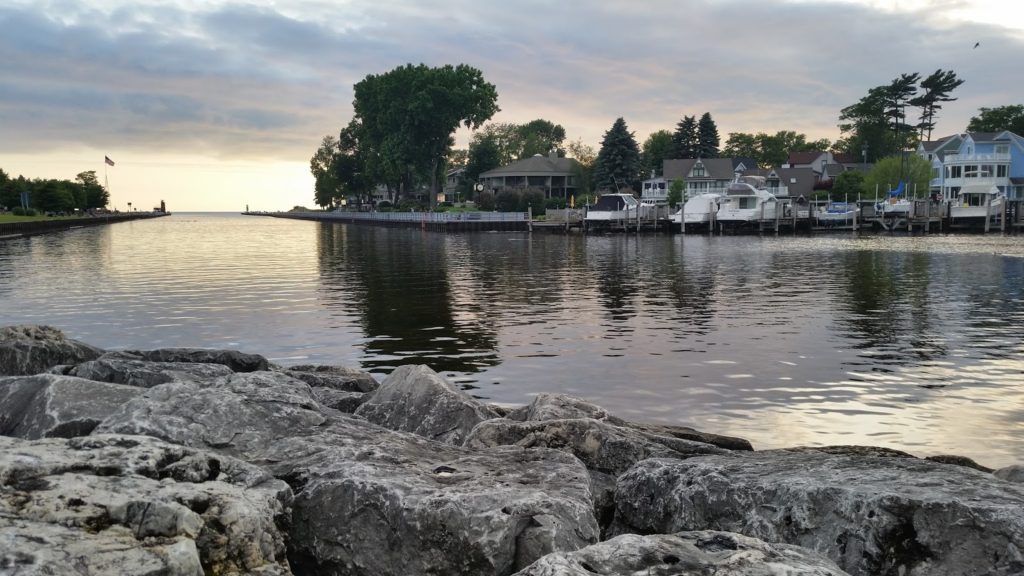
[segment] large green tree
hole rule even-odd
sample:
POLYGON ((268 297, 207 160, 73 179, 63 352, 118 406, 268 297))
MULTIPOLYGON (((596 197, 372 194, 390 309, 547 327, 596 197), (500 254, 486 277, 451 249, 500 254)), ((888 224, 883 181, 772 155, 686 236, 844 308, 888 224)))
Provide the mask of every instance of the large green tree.
POLYGON ((338 154, 338 139, 333 136, 329 135, 323 138, 320 146, 310 160, 310 169, 314 179, 314 200, 317 205, 324 208, 332 205, 339 196, 339 190, 340 186, 335 174, 335 161, 338 154))
POLYGON ((787 161, 789 154, 795 152, 825 151, 829 150, 832 144, 828 139, 808 140, 806 134, 783 130, 774 134, 760 133, 755 134, 743 133, 730 133, 723 152, 724 156, 734 158, 753 158, 761 167, 778 167, 787 161))
POLYGON ((950 96, 951 92, 964 83, 963 79, 958 78, 952 70, 945 71, 940 68, 920 82, 922 93, 909 102, 920 109, 919 122, 918 126, 920 140, 930 140, 935 124, 937 113, 942 107, 942 103, 958 100, 950 96))
POLYGON ((594 192, 594 170, 596 162, 597 153, 593 146, 584 143, 581 138, 569 143, 567 147, 567 153, 569 157, 573 158, 577 161, 574 168, 574 174, 577 193, 582 197, 578 199, 582 202, 583 200, 582 196, 589 195, 594 192))
POLYGON ((95 170, 80 172, 76 177, 76 181, 78 189, 75 194, 77 207, 83 210, 87 210, 105 207, 109 201, 109 192, 99 183, 96 174, 95 170))
POLYGON ((734 132, 729 134, 722 152, 723 156, 729 158, 752 158, 761 165, 760 154, 760 148, 757 136, 749 133, 734 132))
POLYGON ((492 135, 488 135, 481 138, 474 138, 470 145, 466 169, 466 178, 474 182, 478 180, 481 173, 488 171, 501 166, 504 158, 498 139, 492 135))
POLYGON ((1024 137, 1024 105, 1006 105, 992 108, 985 107, 979 108, 979 115, 971 118, 966 130, 973 132, 999 132, 1007 130, 1024 137))
POLYGON ((594 182, 598 190, 604 189, 617 190, 623 187, 632 188, 640 178, 641 162, 639 148, 633 134, 629 130, 624 120, 621 116, 605 134, 596 161, 594 175, 594 182))
POLYGON ((701 158, 717 158, 719 155, 719 149, 720 139, 717 127, 709 112, 705 112, 701 117, 698 123, 698 133, 697 156, 701 158))
POLYGON ((672 133, 667 130, 659 130, 649 135, 643 145, 641 154, 642 164, 642 173, 645 178, 652 174, 659 176, 663 174, 664 159, 672 159, 675 147, 672 138, 672 133))
POLYGON ((369 75, 354 86, 355 99, 353 103, 360 144, 373 156, 374 172, 386 181, 397 182, 400 195, 410 190, 419 181, 429 181, 431 204, 436 201, 439 174, 444 167, 444 159, 453 142, 453 133, 461 125, 474 130, 499 111, 495 86, 485 81, 480 71, 468 65, 433 67, 408 64, 383 74, 369 75))
POLYGON ((840 201, 856 201, 865 192, 864 185, 864 174, 856 170, 850 170, 841 173, 835 177, 830 195, 833 200, 840 201))
POLYGON ((694 116, 684 116, 684 118, 677 123, 676 129, 673 135, 673 142, 675 146, 674 158, 679 159, 690 159, 697 158, 699 141, 698 123, 694 116))
POLYGON ((889 191, 896 188, 901 181, 905 183, 907 194, 922 197, 928 195, 931 172, 931 166, 929 162, 917 154, 910 154, 903 158, 894 156, 878 160, 864 178, 864 190, 867 195, 872 195, 877 190, 880 197, 889 191))

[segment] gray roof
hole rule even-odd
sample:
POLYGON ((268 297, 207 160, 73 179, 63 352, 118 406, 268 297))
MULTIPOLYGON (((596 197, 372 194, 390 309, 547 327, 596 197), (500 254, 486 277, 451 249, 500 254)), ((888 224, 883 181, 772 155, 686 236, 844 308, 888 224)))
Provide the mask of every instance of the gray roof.
POLYGON ((571 175, 579 163, 573 158, 553 158, 549 156, 535 155, 535 156, 519 160, 509 165, 481 173, 480 178, 492 178, 506 176, 538 176, 561 175, 571 175))
POLYGON ((815 174, 813 169, 808 167, 802 167, 800 168, 777 168, 773 170, 779 177, 779 185, 788 187, 788 192, 790 196, 810 196, 813 192, 813 187, 815 183, 815 174))
MULTIPOLYGON (((729 158, 712 158, 708 159, 700 159, 705 168, 705 177, 700 180, 726 180, 731 181, 735 178, 733 159, 729 158)), ((676 178, 688 178, 688 174, 699 159, 666 159, 663 165, 663 173, 665 178, 670 181, 676 178)))
POLYGON ((833 163, 824 165, 824 173, 828 175, 830 178, 834 178, 838 175, 842 173, 847 170, 843 164, 833 163))

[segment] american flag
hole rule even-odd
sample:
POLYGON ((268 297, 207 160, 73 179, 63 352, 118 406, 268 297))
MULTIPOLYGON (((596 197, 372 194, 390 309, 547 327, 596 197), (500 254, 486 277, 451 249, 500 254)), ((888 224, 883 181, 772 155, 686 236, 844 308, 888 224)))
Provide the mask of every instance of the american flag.
POLYGON ((114 166, 115 164, 113 160, 112 160, 107 156, 105 156, 105 163, 110 166, 114 166))

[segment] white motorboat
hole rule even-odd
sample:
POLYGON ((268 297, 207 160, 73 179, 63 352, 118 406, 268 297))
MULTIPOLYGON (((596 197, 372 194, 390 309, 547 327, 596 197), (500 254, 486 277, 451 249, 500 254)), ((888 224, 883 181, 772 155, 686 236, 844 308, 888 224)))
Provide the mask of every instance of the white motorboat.
POLYGON ((853 220, 857 210, 856 205, 845 202, 830 202, 817 211, 815 216, 819 223, 826 226, 844 224, 853 220))
POLYGON ((624 225, 631 221, 635 221, 639 218, 648 218, 653 207, 648 204, 641 203, 632 194, 624 193, 613 193, 600 195, 597 202, 587 209, 584 220, 587 225, 624 225))
POLYGON ((905 197, 905 183, 901 180, 896 189, 890 191, 888 200, 876 204, 876 211, 881 212, 885 216, 901 216, 906 215, 910 212, 912 204, 910 200, 905 197))
POLYGON ((680 210, 670 216, 673 224, 683 224, 688 227, 691 226, 699 227, 708 225, 713 219, 719 208, 719 201, 722 195, 718 193, 702 193, 688 199, 680 210))
POLYGON ((991 217, 999 214, 1006 199, 1005 195, 996 185, 969 185, 962 188, 950 200, 950 217, 955 219, 970 218, 980 218, 991 217))
POLYGON ((723 225, 739 225, 767 220, 774 220, 779 207, 779 203, 775 196, 765 188, 765 178, 760 176, 742 176, 736 181, 731 183, 720 200, 716 220, 723 225))

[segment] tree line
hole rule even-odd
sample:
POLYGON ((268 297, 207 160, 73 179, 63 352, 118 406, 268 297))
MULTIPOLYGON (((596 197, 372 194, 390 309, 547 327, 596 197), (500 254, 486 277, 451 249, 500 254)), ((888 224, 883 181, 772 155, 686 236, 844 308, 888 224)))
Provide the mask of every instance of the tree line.
POLYGON ((75 180, 49 179, 28 179, 20 175, 16 178, 11 178, 4 170, 0 169, 0 207, 21 212, 23 193, 27 195, 29 211, 44 213, 72 212, 77 209, 82 211, 103 208, 109 203, 109 194, 105 187, 98 183, 95 170, 78 173, 75 180))
MULTIPOLYGON (((369 75, 354 86, 353 120, 336 135, 325 136, 310 162, 315 181, 314 200, 320 207, 333 206, 344 196, 366 200, 378 185, 383 185, 394 203, 425 189, 433 202, 448 168, 459 167, 466 169, 460 195, 469 198, 482 173, 537 154, 574 158, 576 187, 582 194, 602 190, 635 189, 644 177, 662 174, 664 159, 732 157, 747 159, 761 168, 781 166, 792 152, 825 151, 848 154, 872 162, 913 150, 919 141, 930 138, 944 103, 954 101, 953 91, 965 82, 951 70, 938 70, 925 77, 918 73, 902 74, 890 83, 872 88, 858 101, 839 112, 840 139, 834 142, 827 139, 812 140, 803 134, 787 130, 769 133, 730 132, 723 148, 712 114, 684 115, 673 128, 654 131, 640 147, 623 118, 618 118, 605 134, 597 150, 579 140, 567 142, 563 126, 541 118, 523 124, 486 122, 498 111, 496 90, 477 69, 465 65, 436 67, 409 64, 380 75, 369 75), (454 134, 459 125, 475 130, 466 149, 454 149, 454 134)), ((971 131, 1024 130, 1024 105, 982 109, 966 128, 971 131)))

